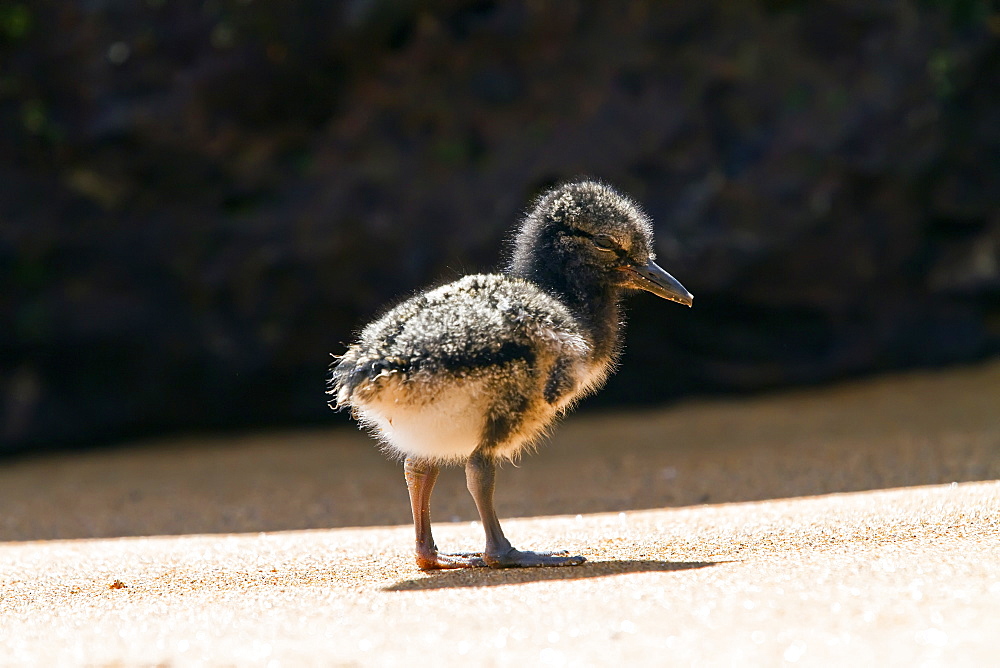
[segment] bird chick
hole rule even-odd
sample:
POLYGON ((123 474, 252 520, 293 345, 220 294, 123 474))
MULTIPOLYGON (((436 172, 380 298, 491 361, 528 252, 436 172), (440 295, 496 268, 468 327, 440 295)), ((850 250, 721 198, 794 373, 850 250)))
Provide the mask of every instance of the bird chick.
POLYGON ((674 278, 654 263, 652 224, 637 205, 602 182, 580 181, 559 185, 538 199, 515 235, 513 258, 504 274, 473 274, 406 300, 363 329, 358 340, 332 366, 329 390, 333 407, 350 407, 354 416, 382 442, 387 453, 403 459, 416 533, 416 562, 421 569, 577 565, 586 559, 563 552, 531 552, 516 550, 503 534, 493 503, 496 463, 518 457, 579 399, 598 388, 608 376, 620 351, 620 300, 629 290, 642 290, 690 306, 694 297, 674 278), (431 533, 430 498, 441 464, 465 463, 468 488, 477 506, 487 536, 482 554, 445 554, 438 552, 431 533))

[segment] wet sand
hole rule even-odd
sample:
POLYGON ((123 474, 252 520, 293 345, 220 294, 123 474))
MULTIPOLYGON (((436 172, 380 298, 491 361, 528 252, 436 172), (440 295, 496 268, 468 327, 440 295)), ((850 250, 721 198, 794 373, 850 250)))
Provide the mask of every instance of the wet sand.
MULTIPOLYGON (((985 665, 1000 651, 1000 483, 1000 401, 1000 361, 974 367, 915 373, 748 399, 683 403, 666 409, 571 416, 541 450, 499 473, 497 503, 508 533, 523 548, 564 547, 588 556, 588 565, 565 569, 420 573, 412 564, 408 505, 399 464, 384 460, 364 434, 346 429, 152 442, 140 448, 11 461, 0 468, 0 665, 389 665, 424 655, 446 665, 578 665, 748 662, 757 664, 874 662, 985 665)), ((433 499, 437 542, 446 550, 476 550, 483 536, 458 470, 444 474, 433 499)))

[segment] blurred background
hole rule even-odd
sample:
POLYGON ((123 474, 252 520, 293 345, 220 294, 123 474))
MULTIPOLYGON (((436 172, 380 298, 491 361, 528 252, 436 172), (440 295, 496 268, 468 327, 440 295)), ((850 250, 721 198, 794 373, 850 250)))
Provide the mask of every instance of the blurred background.
POLYGON ((975 361, 1000 353, 1000 5, 986 0, 602 2, 539 0, 488 2, 181 0, 0 0, 0 453, 98 445, 133 437, 181 431, 347 423, 325 406, 327 363, 384 304, 428 284, 502 266, 508 233, 534 195, 555 182, 582 174, 605 179, 635 197, 655 220, 660 262, 697 296, 691 311, 639 295, 630 304, 626 354, 619 374, 588 405, 658 404, 691 394, 753 392, 899 369, 975 361))

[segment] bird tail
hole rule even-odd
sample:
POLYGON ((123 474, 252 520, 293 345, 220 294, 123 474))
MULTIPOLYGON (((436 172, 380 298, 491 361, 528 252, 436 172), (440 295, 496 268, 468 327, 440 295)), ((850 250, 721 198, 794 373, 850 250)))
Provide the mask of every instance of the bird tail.
POLYGON ((388 358, 363 354, 359 349, 352 347, 342 356, 334 356, 335 360, 331 365, 327 393, 332 398, 327 402, 335 411, 353 404, 356 391, 370 385, 379 379, 393 374, 408 371, 409 361, 398 358, 388 358))

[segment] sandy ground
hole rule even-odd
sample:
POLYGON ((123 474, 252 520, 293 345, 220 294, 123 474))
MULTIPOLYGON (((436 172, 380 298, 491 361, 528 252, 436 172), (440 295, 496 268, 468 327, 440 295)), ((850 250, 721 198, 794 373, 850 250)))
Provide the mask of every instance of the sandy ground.
MULTIPOLYGON (((577 568, 421 573, 412 564, 408 509, 399 464, 385 461, 364 435, 349 430, 155 442, 135 449, 0 462, 0 665, 394 665, 417 659, 447 665, 699 665, 736 664, 992 665, 1000 654, 1000 438, 1000 361, 971 368, 911 374, 747 400, 688 403, 663 410, 572 416, 540 452, 499 473, 498 507, 512 540, 522 548, 566 548, 589 557, 577 568)), ((458 471, 443 475, 434 499, 437 542, 446 550, 476 550, 483 537, 458 471)))

